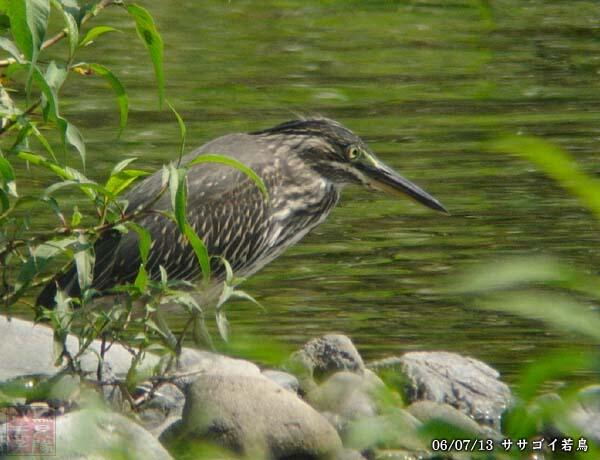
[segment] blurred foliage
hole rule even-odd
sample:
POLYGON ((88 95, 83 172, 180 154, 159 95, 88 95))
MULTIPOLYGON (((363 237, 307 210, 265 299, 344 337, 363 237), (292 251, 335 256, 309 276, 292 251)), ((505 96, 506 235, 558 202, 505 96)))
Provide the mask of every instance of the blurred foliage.
MULTIPOLYGON (((0 16, 8 18, 0 46, 8 55, 0 64, 3 74, 0 84, 0 298, 4 313, 10 313, 17 303, 25 304, 37 311, 39 318, 49 322, 54 330, 56 364, 66 363, 72 371, 80 371, 80 359, 95 339, 102 339, 101 358, 114 342, 122 343, 133 355, 133 363, 127 378, 127 387, 133 389, 140 378, 136 368, 146 351, 177 354, 188 331, 199 341, 210 341, 204 322, 204 310, 191 291, 205 289, 210 279, 210 257, 202 241, 187 221, 187 170, 195 163, 218 163, 239 169, 250 177, 268 199, 264 183, 251 169, 233 159, 214 153, 187 165, 180 164, 185 145, 186 126, 172 104, 168 104, 179 126, 181 148, 178 161, 162 168, 162 188, 156 197, 149 197, 148 207, 128 210, 126 191, 150 173, 133 167, 134 157, 118 161, 103 181, 95 181, 86 176, 87 151, 85 139, 77 128, 63 113, 60 93, 70 78, 101 77, 115 93, 119 114, 118 136, 128 122, 129 102, 127 91, 115 73, 102 63, 77 61, 78 52, 92 46, 106 34, 120 31, 108 25, 90 25, 106 7, 117 8, 132 20, 143 45, 147 48, 156 77, 159 105, 166 99, 163 66, 163 41, 150 13, 140 5, 109 0, 84 1, 30 0, 0 3, 0 16), (152 241, 148 231, 136 223, 137 219, 150 211, 151 206, 164 192, 171 195, 172 210, 166 213, 177 225, 195 253, 206 282, 196 288, 189 283, 169 279, 161 266, 160 279, 151 279, 146 268, 152 241), (94 242, 106 232, 136 232, 141 261, 134 283, 120 285, 113 290, 114 300, 106 302, 106 308, 98 308, 93 282, 95 257, 94 242), (38 311, 37 306, 29 303, 32 292, 72 266, 76 268, 81 297, 73 299, 58 291, 53 310, 38 311), (188 318, 186 327, 177 335, 170 330, 159 309, 164 303, 181 305, 188 318), (52 210, 54 222, 41 229, 31 225, 31 218, 41 207, 52 210), (22 183, 39 174, 52 177, 52 183, 22 192, 22 183), (79 350, 67 350, 66 340, 70 333, 79 338, 79 350), (58 53, 50 50, 61 41, 68 45, 58 53), (55 31, 53 16, 59 19, 62 27, 55 31)), ((228 338, 224 304, 231 298, 253 301, 252 297, 236 288, 243 280, 234 278, 230 268, 217 307, 217 325, 223 338, 228 338)), ((102 380, 101 365, 97 377, 102 380)))
MULTIPOLYGON (((600 344, 600 316, 598 310, 600 303, 600 277, 548 257, 535 256, 531 257, 516 257, 483 263, 470 269, 459 278, 450 280, 450 291, 471 295, 477 308, 491 309, 545 323, 561 331, 588 337, 594 344, 600 344)), ((573 417, 581 401, 581 384, 570 381, 575 373, 586 372, 596 383, 600 374, 600 356, 594 347, 586 353, 567 349, 536 358, 535 363, 524 368, 516 386, 516 400, 503 419, 503 433, 513 439, 532 439, 546 434, 574 439, 585 438, 582 426, 574 426, 573 417), (552 389, 558 393, 553 397, 552 389)), ((565 150, 554 144, 539 138, 526 136, 512 136, 496 139, 488 144, 488 151, 496 153, 508 153, 525 158, 575 196, 600 220, 600 181, 584 173, 565 150)), ((591 450, 586 452, 576 451, 563 454, 573 458, 594 458, 600 455, 599 447, 588 441, 591 450)), ((521 454, 515 447, 514 456, 518 459, 521 454)))

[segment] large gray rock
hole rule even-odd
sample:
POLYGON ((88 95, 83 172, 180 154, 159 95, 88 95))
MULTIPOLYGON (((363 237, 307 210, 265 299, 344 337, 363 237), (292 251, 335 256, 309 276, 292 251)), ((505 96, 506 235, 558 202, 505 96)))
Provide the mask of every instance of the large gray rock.
POLYGON ((284 368, 297 376, 299 380, 301 394, 305 394, 314 389, 316 383, 323 380, 333 373, 340 371, 348 371, 362 374, 365 368, 363 360, 352 342, 347 336, 336 334, 329 334, 309 341, 298 351, 292 354, 285 364, 284 368))
POLYGON ((431 401, 417 401, 405 409, 423 423, 433 422, 433 421, 441 423, 453 431, 458 430, 473 438, 501 440, 501 435, 487 426, 481 426, 470 417, 452 406, 431 401))
MULTIPOLYGON (((38 374, 53 375, 61 368, 55 365, 55 359, 53 355, 53 331, 49 327, 14 318, 9 321, 7 317, 0 315, 0 335, 2 342, 0 349, 0 382, 26 375, 34 375, 38 374)), ((105 362, 116 375, 125 375, 131 365, 132 355, 122 346, 115 343, 105 355, 105 362)), ((82 368, 93 377, 96 371, 98 363, 98 357, 101 347, 101 341, 95 341, 90 347, 89 351, 82 357, 82 368)), ((158 358, 152 354, 147 354, 140 368, 148 369, 158 363, 158 358)), ((78 351, 78 341, 76 337, 70 335, 67 340, 67 348, 72 355, 78 351)))
POLYGON ((252 376, 256 377, 262 375, 259 367, 249 361, 231 358, 223 355, 207 351, 188 348, 184 348, 178 358, 168 359, 162 366, 162 373, 172 374, 177 377, 172 382, 183 389, 201 375, 237 375, 252 376))
POLYGON ((499 431, 501 415, 511 402, 511 394, 508 386, 499 380, 499 373, 491 367, 480 361, 453 353, 445 352, 411 352, 402 356, 399 361, 407 383, 406 396, 410 402, 425 400, 448 404, 460 410, 478 422, 489 426, 499 431))
POLYGON ((289 458, 308 459, 328 458, 341 449, 341 442, 334 428, 318 413, 295 395, 262 376, 257 377, 221 374, 200 375, 188 388, 182 421, 175 429, 170 430, 164 440, 168 443, 176 443, 187 440, 210 441, 239 453, 245 454, 252 458, 262 458, 285 459, 289 458))
MULTIPOLYGON (((55 454, 47 456, 19 456, 20 459, 45 459, 50 460, 60 458, 74 460, 111 460, 115 458, 115 453, 119 452, 119 458, 128 459, 171 460, 172 458, 156 438, 137 424, 123 416, 113 413, 88 410, 83 410, 56 417, 55 428, 55 454)), ((6 440, 6 430, 0 428, 0 453, 6 440)))
POLYGON ((298 393, 300 386, 298 379, 293 375, 289 373, 277 370, 271 370, 267 369, 262 371, 262 375, 276 383, 283 388, 290 391, 294 393, 298 393))

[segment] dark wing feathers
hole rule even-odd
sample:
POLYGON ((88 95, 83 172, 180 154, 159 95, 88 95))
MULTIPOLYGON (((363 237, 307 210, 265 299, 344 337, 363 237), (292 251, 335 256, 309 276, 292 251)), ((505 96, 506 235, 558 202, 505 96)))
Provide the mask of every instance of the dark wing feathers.
MULTIPOLYGON (((227 259, 231 259, 234 270, 244 265, 244 261, 264 243, 264 237, 261 233, 268 224, 266 205, 261 194, 253 182, 238 171, 227 166, 212 164, 202 164, 191 167, 188 176, 188 190, 187 213, 189 223, 203 240, 210 255, 222 255, 227 259)), ((147 270, 152 279, 160 279, 160 265, 165 268, 170 278, 190 280, 199 277, 200 269, 191 246, 183 239, 176 224, 158 211, 168 211, 172 208, 168 191, 151 206, 156 212, 148 213, 136 220, 138 224, 147 229, 152 239, 147 270)), ((112 229, 99 237, 94 246, 95 260, 93 288, 99 291, 108 290, 117 284, 133 282, 138 272, 141 260, 136 232, 130 231, 124 234, 112 229)), ((228 154, 251 166, 260 174, 261 165, 251 161, 253 154, 262 149, 262 145, 256 145, 248 151, 243 149, 247 135, 229 135, 212 142, 185 157, 183 161, 189 161, 204 152, 228 154)), ((44 288, 36 301, 39 306, 53 307, 57 286, 71 296, 80 296, 76 268, 71 267, 67 272, 57 277, 44 288)), ((145 206, 160 193, 163 172, 159 171, 146 179, 125 195, 129 211, 145 206)), ((213 258, 212 266, 216 279, 223 275, 223 265, 213 258)), ((272 183, 272 178, 267 176, 262 179, 272 183)))

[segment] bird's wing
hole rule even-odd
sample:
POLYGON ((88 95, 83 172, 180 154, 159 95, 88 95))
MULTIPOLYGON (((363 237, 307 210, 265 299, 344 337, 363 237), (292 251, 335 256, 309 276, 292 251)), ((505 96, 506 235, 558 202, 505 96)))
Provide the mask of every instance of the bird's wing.
MULTIPOLYGON (((188 221, 205 244, 210 255, 219 255, 231 261, 234 270, 238 269, 267 242, 269 221, 266 202, 253 181, 239 171, 226 165, 209 163, 191 166, 188 173, 187 215, 188 221)), ((162 213, 171 211, 171 200, 168 190, 156 200, 162 187, 162 172, 158 171, 140 183, 124 196, 129 212, 143 208, 152 202, 151 211, 146 212, 134 221, 149 232, 152 240, 147 269, 151 279, 160 279, 160 266, 164 267, 170 279, 192 280, 200 275, 200 268, 192 248, 181 234, 176 224, 162 213)), ((100 237, 94 245, 95 257, 93 289, 104 291, 118 284, 132 282, 137 275, 141 261, 138 244, 139 240, 136 232, 121 233, 112 229, 100 237)), ((204 152, 231 156, 257 171, 263 178, 268 188, 274 186, 280 179, 275 172, 265 167, 264 147, 256 143, 256 137, 242 134, 235 134, 214 140, 183 158, 185 164, 204 152)), ((52 281, 44 290, 38 299, 38 305, 52 306, 57 285, 71 296, 79 296, 76 271, 72 267, 67 273, 52 281)), ((218 260, 213 260, 212 266, 216 279, 223 276, 223 266, 218 260)))

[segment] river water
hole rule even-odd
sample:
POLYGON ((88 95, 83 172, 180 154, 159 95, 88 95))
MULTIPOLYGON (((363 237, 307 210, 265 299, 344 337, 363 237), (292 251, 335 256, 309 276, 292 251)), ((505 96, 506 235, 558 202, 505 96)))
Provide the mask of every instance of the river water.
MULTIPOLYGON (((415 204, 358 188, 348 188, 330 219, 295 247, 245 283, 243 288, 263 304, 265 313, 251 304, 231 303, 229 313, 233 337, 250 335, 258 343, 268 339, 290 348, 321 333, 336 331, 350 335, 368 360, 412 350, 444 349, 465 353, 490 362, 511 381, 526 362, 566 346, 586 349, 587 340, 551 329, 539 322, 475 308, 470 298, 448 294, 441 287, 467 267, 516 255, 552 255, 593 274, 600 265, 599 225, 579 203, 524 160, 485 151, 485 143, 501 134, 523 133, 542 136, 570 151, 585 170, 597 174, 600 131, 600 3, 593 1, 416 1, 297 1, 183 1, 141 3, 153 13, 164 39, 167 95, 187 123, 189 149, 227 132, 259 130, 301 115, 320 114, 339 120, 362 137, 383 160, 441 200, 453 215, 439 215, 415 204)), ((127 88, 131 104, 130 123, 117 140, 118 110, 104 81, 74 76, 63 92, 63 113, 80 128, 87 140, 90 177, 103 178, 117 161, 135 155, 138 166, 151 171, 177 156, 178 130, 170 111, 158 109, 151 64, 128 19, 115 9, 104 12, 95 22, 116 25, 123 32, 106 35, 79 56, 82 61, 94 59, 112 69, 127 88)), ((175 313, 169 319, 176 329, 182 320, 175 313)))

